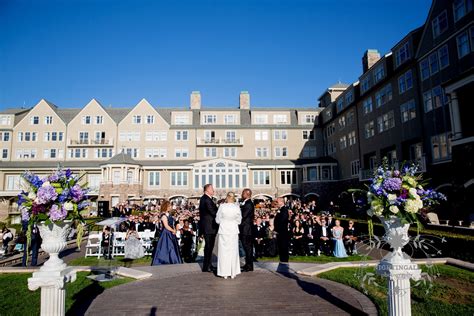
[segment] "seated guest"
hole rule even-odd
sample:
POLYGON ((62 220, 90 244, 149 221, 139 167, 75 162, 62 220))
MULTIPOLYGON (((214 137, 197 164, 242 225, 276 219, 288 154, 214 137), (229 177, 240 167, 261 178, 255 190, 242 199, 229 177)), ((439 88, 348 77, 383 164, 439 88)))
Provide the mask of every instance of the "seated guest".
POLYGON ((264 226, 262 224, 262 220, 260 217, 256 219, 256 223, 253 226, 253 232, 252 234, 254 238, 255 258, 259 258, 263 256, 264 246, 264 239, 266 236, 266 230, 264 226))
POLYGON ((294 254, 297 255, 305 255, 303 240, 304 235, 305 231, 299 219, 294 221, 294 226, 292 230, 293 236, 293 244, 294 254))
POLYGON ((321 251, 326 255, 330 255, 331 251, 331 245, 330 241, 331 237, 331 232, 327 225, 326 226, 326 221, 325 219, 321 219, 321 225, 317 227, 316 235, 318 239, 319 244, 318 251, 318 255, 320 255, 321 251))
POLYGON ((13 240, 13 235, 10 230, 6 227, 4 227, 2 231, 2 239, 4 252, 4 256, 8 254, 8 245, 11 240, 13 240))
POLYGON ((349 255, 353 255, 355 252, 354 247, 355 249, 355 244, 357 240, 356 229, 355 231, 354 222, 350 219, 349 224, 349 225, 345 230, 344 238, 344 242, 346 249, 349 254, 349 255))
POLYGON ((339 220, 335 220, 335 226, 331 229, 333 237, 334 243, 333 254, 335 257, 342 258, 347 257, 347 254, 344 246, 343 239, 344 228, 340 226, 340 222, 339 220))

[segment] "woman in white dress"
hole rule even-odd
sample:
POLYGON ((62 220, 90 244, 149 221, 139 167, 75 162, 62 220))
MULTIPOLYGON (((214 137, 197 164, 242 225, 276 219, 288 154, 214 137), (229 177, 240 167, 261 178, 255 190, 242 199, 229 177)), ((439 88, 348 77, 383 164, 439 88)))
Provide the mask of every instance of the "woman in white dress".
POLYGON ((230 276, 232 279, 240 273, 239 242, 239 224, 241 223, 242 217, 240 208, 236 203, 235 193, 229 192, 226 198, 226 202, 220 205, 216 217, 216 222, 220 225, 219 227, 217 239, 218 239, 218 254, 217 275, 225 278, 226 279, 230 276))

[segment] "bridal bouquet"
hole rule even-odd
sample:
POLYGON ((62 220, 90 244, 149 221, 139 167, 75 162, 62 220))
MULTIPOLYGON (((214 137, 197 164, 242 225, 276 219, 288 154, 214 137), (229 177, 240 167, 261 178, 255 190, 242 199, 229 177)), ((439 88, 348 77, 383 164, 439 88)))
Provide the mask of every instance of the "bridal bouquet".
MULTIPOLYGON (((375 216, 388 218, 392 216, 399 217, 403 223, 411 223, 415 222, 419 223, 418 216, 421 210, 428 208, 447 198, 444 195, 431 189, 425 189, 426 182, 423 181, 421 174, 417 174, 418 166, 405 164, 401 170, 389 166, 386 158, 384 158, 382 165, 377 168, 372 179, 367 191, 364 191, 369 206, 367 213, 370 217, 375 216)), ((359 190, 350 190, 354 192, 359 190)))
MULTIPOLYGON (((70 169, 64 170, 59 167, 50 175, 42 178, 37 175, 27 170, 22 176, 27 188, 18 195, 18 206, 21 212, 22 220, 28 221, 28 241, 30 241, 31 231, 32 224, 42 222, 46 225, 53 223, 59 223, 65 220, 76 220, 82 222, 80 211, 88 207, 89 203, 87 195, 88 191, 85 185, 80 185, 79 182, 83 176, 78 176, 72 173, 70 169)), ((82 235, 82 225, 78 225, 78 244, 82 235)))

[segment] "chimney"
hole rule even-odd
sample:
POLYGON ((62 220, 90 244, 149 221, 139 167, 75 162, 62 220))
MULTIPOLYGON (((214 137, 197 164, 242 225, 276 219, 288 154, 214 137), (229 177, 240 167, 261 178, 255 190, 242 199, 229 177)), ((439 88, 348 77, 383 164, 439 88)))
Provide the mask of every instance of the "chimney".
POLYGON ((375 49, 368 49, 364 54, 363 58, 362 59, 363 69, 363 73, 367 72, 380 58, 380 53, 375 49))
POLYGON ((192 91, 191 95, 190 96, 190 109, 192 110, 201 108, 201 95, 199 91, 192 91))
POLYGON ((242 109, 250 109, 250 96, 248 92, 249 91, 242 91, 240 92, 239 101, 239 108, 242 109))

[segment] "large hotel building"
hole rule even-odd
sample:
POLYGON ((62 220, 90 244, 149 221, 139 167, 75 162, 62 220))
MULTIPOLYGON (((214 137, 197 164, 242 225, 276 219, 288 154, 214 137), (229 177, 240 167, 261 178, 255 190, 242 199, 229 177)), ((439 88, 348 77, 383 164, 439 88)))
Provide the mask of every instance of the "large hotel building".
POLYGON ((127 108, 103 107, 95 98, 82 108, 65 109, 43 100, 30 109, 10 109, 0 112, 0 219, 17 214, 16 196, 21 189, 20 175, 25 169, 46 175, 59 164, 77 172, 86 171, 93 201, 108 201, 110 206, 127 199, 186 198, 200 196, 204 183, 213 183, 219 197, 228 191, 239 191, 250 186, 255 195, 271 197, 292 195, 305 199, 318 199, 322 205, 334 200, 342 207, 351 203, 351 197, 343 191, 367 180, 385 155, 394 165, 403 161, 416 161, 439 190, 446 193, 450 199, 449 216, 459 218, 474 212, 472 204, 466 198, 474 195, 474 127, 470 121, 474 99, 474 24, 472 0, 434 1, 424 25, 410 32, 383 56, 375 50, 367 50, 362 59, 363 72, 355 82, 349 85, 339 83, 327 89, 319 98, 318 106, 303 108, 258 108, 251 106, 249 92, 240 92, 239 105, 234 108, 207 108, 201 104, 201 93, 191 92, 189 108, 169 108, 153 106, 144 99, 134 106, 127 108))

